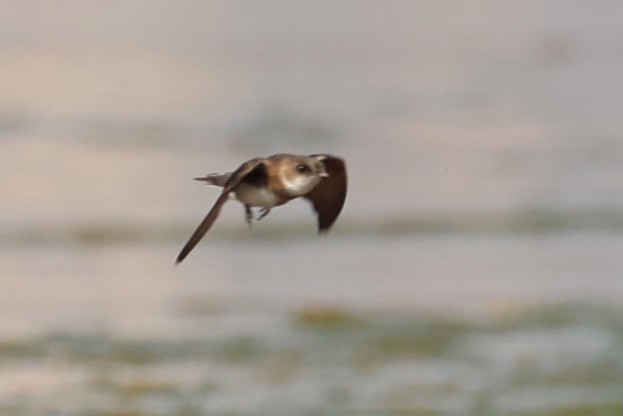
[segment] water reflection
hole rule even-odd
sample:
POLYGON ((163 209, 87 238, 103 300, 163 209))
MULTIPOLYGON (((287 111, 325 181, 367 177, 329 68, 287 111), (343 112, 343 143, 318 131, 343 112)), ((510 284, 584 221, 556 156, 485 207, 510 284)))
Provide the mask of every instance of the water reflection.
POLYGON ((562 1, 518 4, 478 1, 462 5, 430 2, 251 3, 138 1, 121 9, 117 3, 5 2, 0 19, 0 167, 0 413, 13 415, 82 414, 367 414, 481 414, 622 413, 621 390, 620 254, 623 157, 620 29, 623 7, 611 2, 593 2, 591 8, 562 1), (249 232, 238 206, 225 206, 222 218, 188 263, 176 268, 172 260, 186 237, 217 196, 191 180, 194 176, 230 168, 252 156, 284 152, 330 152, 346 157, 352 184, 346 206, 331 235, 319 239, 305 203, 283 206, 249 232))

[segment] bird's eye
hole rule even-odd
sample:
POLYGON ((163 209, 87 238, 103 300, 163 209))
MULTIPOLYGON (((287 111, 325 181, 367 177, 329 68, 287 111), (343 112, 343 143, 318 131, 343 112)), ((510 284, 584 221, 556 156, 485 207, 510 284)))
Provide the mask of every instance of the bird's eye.
POLYGON ((297 171, 301 172, 302 173, 306 172, 310 170, 309 166, 308 166, 304 164, 298 164, 296 167, 297 171))

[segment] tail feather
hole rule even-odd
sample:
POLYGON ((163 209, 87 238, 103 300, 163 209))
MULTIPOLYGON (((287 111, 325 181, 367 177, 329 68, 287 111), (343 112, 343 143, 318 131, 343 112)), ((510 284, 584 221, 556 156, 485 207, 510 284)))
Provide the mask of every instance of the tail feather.
POLYGON ((197 177, 193 179, 207 184, 220 187, 224 187, 227 181, 231 175, 231 173, 214 173, 208 175, 204 177, 197 177))

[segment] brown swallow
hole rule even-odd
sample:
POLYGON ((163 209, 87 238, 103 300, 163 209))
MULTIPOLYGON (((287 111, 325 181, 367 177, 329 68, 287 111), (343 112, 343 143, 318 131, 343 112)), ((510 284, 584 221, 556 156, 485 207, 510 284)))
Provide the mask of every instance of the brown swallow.
POLYGON ((282 205, 296 198, 303 197, 310 201, 317 215, 318 231, 322 233, 328 231, 337 218, 344 204, 347 190, 347 179, 345 163, 341 158, 326 154, 303 155, 285 154, 278 154, 265 158, 255 158, 245 162, 233 172, 212 174, 194 179, 223 188, 222 192, 208 213, 182 249, 176 260, 176 264, 181 263, 212 226, 219 214, 223 205, 230 199, 236 199, 244 205, 246 222, 250 225, 253 219, 252 207, 260 207, 260 214, 255 220, 265 217, 273 207, 282 205))

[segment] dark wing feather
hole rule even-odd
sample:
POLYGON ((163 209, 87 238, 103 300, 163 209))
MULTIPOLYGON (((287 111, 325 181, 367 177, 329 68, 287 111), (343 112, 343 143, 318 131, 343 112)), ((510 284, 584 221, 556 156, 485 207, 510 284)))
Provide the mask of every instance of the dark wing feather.
POLYGON ((209 230, 220 213, 221 208, 228 199, 228 193, 221 193, 221 194, 213 206, 181 250, 176 260, 176 264, 181 263, 190 252, 208 231, 209 230))
POLYGON ((264 170, 265 166, 262 158, 256 158, 243 163, 228 179, 219 197, 210 210, 180 252, 176 260, 176 264, 180 264, 207 232, 211 227, 217 218, 223 205, 227 202, 229 193, 249 174, 258 170, 264 170))
POLYGON ((346 168, 344 160, 334 156, 324 154, 312 155, 311 156, 322 162, 329 176, 322 179, 320 183, 304 197, 312 202, 313 207, 317 214, 318 232, 327 232, 336 220, 342 209, 345 201, 347 190, 347 179, 346 168))

